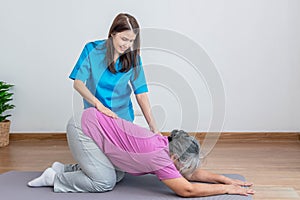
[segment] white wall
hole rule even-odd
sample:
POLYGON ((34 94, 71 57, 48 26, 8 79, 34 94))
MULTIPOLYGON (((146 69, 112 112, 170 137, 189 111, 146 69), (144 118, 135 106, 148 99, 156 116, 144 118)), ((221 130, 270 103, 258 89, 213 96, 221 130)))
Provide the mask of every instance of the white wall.
MULTIPOLYGON (((137 18, 142 28, 149 27, 172 30, 185 36, 203 47, 219 72, 225 89, 226 101, 226 113, 223 131, 299 131, 300 127, 300 29, 300 0, 213 0, 201 1, 157 0, 147 1, 133 0, 121 1, 77 0, 61 1, 57 0, 45 1, 32 0, 22 1, 1 1, 0 14, 0 79, 16 85, 14 89, 14 103, 16 107, 12 112, 12 132, 65 132, 65 125, 72 112, 77 110, 81 98, 73 94, 72 82, 68 77, 85 43, 92 40, 105 38, 113 18, 120 12, 129 12, 137 18)), ((191 65, 174 55, 160 51, 153 51, 144 49, 142 53, 146 72, 152 70, 151 65, 166 66, 184 77, 196 95, 190 98, 197 101, 199 117, 198 130, 207 130, 211 122, 213 109, 210 92, 205 83, 205 77, 197 79, 191 71, 191 65)), ((154 84, 150 86, 150 97, 162 131, 169 131, 173 128, 180 128, 182 109, 193 110, 192 104, 179 105, 173 94, 154 84)), ((137 117, 136 123, 145 125, 141 117, 137 117)), ((182 128, 195 130, 187 123, 182 128)), ((158 76, 172 80, 166 73, 158 76)))

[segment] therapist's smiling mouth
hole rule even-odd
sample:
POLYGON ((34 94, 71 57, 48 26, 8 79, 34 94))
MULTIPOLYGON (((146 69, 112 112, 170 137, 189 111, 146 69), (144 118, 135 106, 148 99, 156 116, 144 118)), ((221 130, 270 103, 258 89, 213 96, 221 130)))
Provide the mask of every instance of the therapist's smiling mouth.
POLYGON ((123 51, 127 50, 129 48, 120 46, 120 50, 123 51))

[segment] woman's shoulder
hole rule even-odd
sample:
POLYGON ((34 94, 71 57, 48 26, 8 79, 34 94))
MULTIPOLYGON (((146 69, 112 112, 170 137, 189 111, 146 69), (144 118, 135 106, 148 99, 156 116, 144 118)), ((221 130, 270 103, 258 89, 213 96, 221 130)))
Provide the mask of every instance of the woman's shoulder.
POLYGON ((103 40, 99 40, 91 41, 86 43, 85 48, 89 51, 96 50, 94 49, 99 50, 106 50, 106 41, 104 38, 103 40))

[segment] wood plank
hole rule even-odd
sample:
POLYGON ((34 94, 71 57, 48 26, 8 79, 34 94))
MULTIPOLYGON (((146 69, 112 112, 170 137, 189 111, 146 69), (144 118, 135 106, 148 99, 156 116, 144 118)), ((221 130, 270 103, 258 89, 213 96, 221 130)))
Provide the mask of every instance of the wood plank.
POLYGON ((254 186, 253 188, 256 192, 255 196, 254 194, 254 199, 257 200, 264 200, 268 199, 277 200, 299 200, 300 198, 296 191, 295 192, 294 188, 288 187, 283 187, 272 185, 257 185, 259 186, 254 186))

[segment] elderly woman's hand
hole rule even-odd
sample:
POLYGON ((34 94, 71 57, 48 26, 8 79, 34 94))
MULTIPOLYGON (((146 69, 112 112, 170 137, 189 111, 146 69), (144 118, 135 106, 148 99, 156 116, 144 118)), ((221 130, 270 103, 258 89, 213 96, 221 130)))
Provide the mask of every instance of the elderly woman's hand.
POLYGON ((240 180, 234 179, 230 179, 226 184, 234 185, 239 186, 249 187, 253 185, 253 183, 245 182, 240 180))
POLYGON ((255 194, 255 191, 251 188, 238 186, 236 185, 228 185, 228 187, 226 189, 226 193, 229 194, 237 194, 246 196, 255 194))

